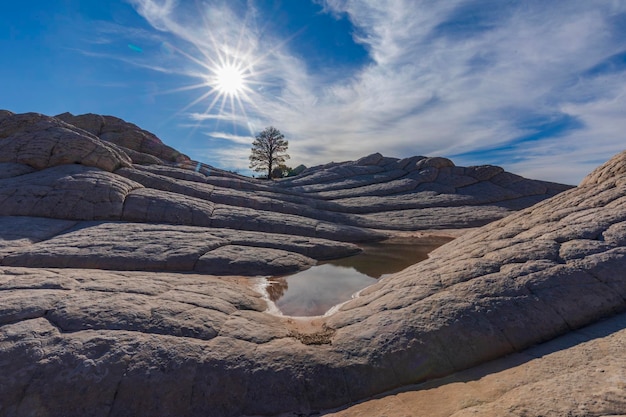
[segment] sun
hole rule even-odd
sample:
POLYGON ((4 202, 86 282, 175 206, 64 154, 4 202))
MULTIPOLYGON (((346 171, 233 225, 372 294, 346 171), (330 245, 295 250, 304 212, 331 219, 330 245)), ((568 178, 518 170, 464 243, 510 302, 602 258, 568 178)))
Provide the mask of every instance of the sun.
POLYGON ((212 47, 208 48, 204 45, 196 45, 201 54, 198 56, 177 48, 173 50, 196 65, 198 69, 191 69, 184 74, 199 79, 200 82, 181 87, 168 91, 172 93, 200 89, 204 91, 176 113, 180 114, 201 103, 207 101, 207 106, 203 111, 193 115, 199 121, 194 128, 198 127, 203 120, 218 120, 233 119, 233 124, 247 118, 247 110, 251 108, 257 108, 256 100, 263 89, 268 83, 259 79, 265 72, 258 67, 264 68, 265 55, 257 56, 251 51, 244 50, 241 46, 233 48, 212 40, 212 47))
POLYGON ((215 74, 213 82, 215 88, 219 93, 230 96, 236 96, 243 92, 245 88, 245 76, 243 71, 238 66, 231 64, 225 64, 215 69, 215 74))

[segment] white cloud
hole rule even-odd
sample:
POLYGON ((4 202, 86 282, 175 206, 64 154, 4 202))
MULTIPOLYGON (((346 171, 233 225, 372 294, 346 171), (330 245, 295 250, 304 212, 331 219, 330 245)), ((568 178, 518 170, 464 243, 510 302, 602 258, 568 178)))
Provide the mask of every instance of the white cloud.
MULTIPOLYGON (((524 165, 514 165, 530 173, 539 172, 537 168, 527 169, 544 159, 548 165, 542 170, 552 178, 566 180, 555 163, 568 164, 568 178, 578 179, 588 171, 588 147, 595 147, 593 164, 602 153, 604 160, 623 149, 622 136, 618 128, 599 136, 584 114, 567 105, 568 101, 582 99, 566 84, 575 80, 579 89, 591 91, 583 98, 588 103, 604 100, 606 92, 624 84, 619 80, 604 80, 605 88, 586 85, 594 81, 578 79, 580 73, 607 56, 619 51, 620 45, 607 40, 607 18, 625 6, 609 3, 569 2, 567 6, 539 4, 513 10, 500 16, 494 28, 483 33, 458 34, 450 33, 433 38, 433 30, 459 5, 465 2, 405 2, 357 1, 328 1, 326 7, 338 13, 346 13, 362 32, 358 40, 367 44, 375 63, 355 75, 351 84, 328 86, 313 106, 306 110, 311 125, 299 131, 313 149, 323 133, 335 143, 357 144, 362 153, 377 151, 402 157, 413 148, 415 153, 449 155, 502 146, 527 133, 519 127, 519 121, 529 115, 562 112, 581 119, 586 126, 584 133, 596 136, 592 144, 582 138, 583 133, 575 131, 549 140, 552 145, 542 148, 549 154, 537 153, 534 162, 527 156, 524 165), (573 142, 581 151, 567 155, 578 159, 562 159, 561 155, 573 142)), ((330 146, 333 152, 345 152, 336 159, 356 158, 354 146, 330 146)), ((605 105, 619 112, 622 107, 611 101, 605 105)), ((615 125, 616 120, 604 120, 605 125, 615 125)), ((476 159, 473 163, 490 163, 476 159)))
MULTIPOLYGON (((250 134, 272 123, 287 135, 294 164, 314 165, 334 160, 354 159, 372 152, 401 157, 413 154, 450 156, 510 146, 510 163, 506 168, 531 175, 566 182, 579 181, 591 165, 623 149, 623 96, 614 92, 623 91, 624 79, 619 74, 602 78, 582 76, 589 68, 623 49, 626 36, 610 26, 611 17, 626 12, 626 2, 580 0, 565 2, 500 2, 388 0, 321 0, 326 12, 347 16, 355 27, 355 40, 365 46, 373 60, 340 80, 329 82, 323 74, 310 74, 301 58, 291 55, 271 30, 255 21, 258 12, 251 1, 247 13, 238 13, 222 2, 199 10, 202 20, 173 1, 133 0, 135 7, 156 29, 168 32, 194 45, 210 61, 233 54, 252 64, 248 95, 237 110, 236 123, 243 126, 246 119, 250 134), (582 127, 536 141, 531 150, 515 147, 516 140, 530 133, 527 120, 561 113, 579 121, 582 127)), ((191 113, 194 121, 210 124, 234 113, 215 106, 210 113, 191 113)), ((493 162, 474 155, 464 159, 475 164, 493 162)))
POLYGON ((205 135, 216 139, 221 139, 229 141, 234 143, 246 145, 250 146, 255 139, 251 136, 245 136, 237 135, 225 132, 212 131, 214 132, 204 132, 205 135))

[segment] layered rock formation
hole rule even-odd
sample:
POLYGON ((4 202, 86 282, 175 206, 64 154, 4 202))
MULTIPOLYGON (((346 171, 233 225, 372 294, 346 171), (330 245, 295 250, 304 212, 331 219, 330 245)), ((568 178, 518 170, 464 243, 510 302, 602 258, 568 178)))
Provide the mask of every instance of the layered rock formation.
MULTIPOLYGON (((374 155, 357 161, 312 168, 298 177, 273 184, 236 175, 194 162, 163 143, 154 135, 118 118, 91 114, 76 116, 66 113, 53 118, 33 113, 19 114, 3 111, 0 115, 0 216, 42 217, 75 222, 69 223, 49 222, 53 231, 59 223, 66 226, 58 238, 52 233, 28 246, 1 249, 7 253, 0 265, 19 266, 97 268, 104 269, 197 271, 205 273, 258 275, 287 273, 308 267, 317 260, 350 255, 360 250, 350 243, 383 239, 385 235, 370 228, 410 230, 476 226, 504 216, 515 209, 549 197, 569 187, 519 177, 492 166, 466 168, 456 167, 448 159, 418 157, 402 160, 374 155), (97 236, 110 235, 112 244, 99 244, 97 236), (146 242, 160 242, 146 253, 146 242), (129 231, 134 232, 132 241, 126 242, 129 231), (164 224, 160 228, 145 224, 164 224)), ((15 222, 32 222, 21 218, 15 222)))
POLYGON ((447 158, 416 156, 404 159, 388 158, 374 153, 357 161, 324 165, 307 169, 298 176, 285 179, 278 184, 280 188, 305 194, 335 204, 336 210, 353 214, 341 221, 358 226, 402 230, 461 228, 480 226, 508 215, 511 211, 527 207, 565 190, 571 187, 559 184, 527 179, 507 172, 496 166, 457 167, 447 158))
POLYGON ((137 135, 161 150, 105 137, 106 123, 124 124, 117 119, 64 115, 58 118, 0 113, 0 215, 0 360, 0 415, 79 416, 169 415, 210 416, 271 415, 286 412, 305 415, 356 401, 393 388, 439 377, 527 348, 626 309, 626 153, 620 154, 590 175, 579 187, 556 194, 568 187, 528 180, 489 166, 462 168, 443 158, 392 159, 374 155, 358 161, 313 168, 278 184, 256 181, 202 166, 172 153, 139 129, 137 135), (385 234, 368 228, 407 230, 474 226, 490 223, 436 250, 430 259, 385 278, 329 316, 305 320, 268 314, 266 301, 240 279, 211 276, 206 274, 267 274, 306 267, 316 260, 355 252, 354 242, 381 239, 385 234), (517 213, 512 210, 544 200, 517 213))

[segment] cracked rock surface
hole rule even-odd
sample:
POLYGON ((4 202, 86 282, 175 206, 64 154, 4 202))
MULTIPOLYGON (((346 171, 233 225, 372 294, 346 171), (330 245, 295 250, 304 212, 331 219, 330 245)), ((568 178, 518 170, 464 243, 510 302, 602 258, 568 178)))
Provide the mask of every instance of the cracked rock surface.
POLYGON ((330 164, 307 169, 299 176, 271 182, 243 177, 195 162, 163 143, 154 135, 118 118, 91 114, 76 116, 66 113, 53 117, 34 113, 18 114, 0 111, 0 216, 5 216, 7 226, 18 216, 51 220, 82 221, 77 230, 31 247, 14 248, 8 245, 0 250, 7 253, 0 265, 141 270, 170 270, 243 275, 283 274, 307 268, 318 260, 346 256, 357 252, 358 248, 349 244, 383 239, 389 235, 376 229, 405 231, 470 228, 485 224, 571 187, 518 177, 493 166, 458 168, 449 159, 438 157, 387 158, 376 153, 356 161, 330 164), (230 247, 194 246, 196 241, 218 229, 231 229, 230 247), (242 232, 258 232, 252 240, 238 238, 242 232), (103 234, 111 237, 115 244, 97 242, 103 234), (165 227, 148 231, 151 224, 160 224, 165 227), (160 244, 146 245, 144 241, 157 239, 160 244), (108 221, 108 225, 88 221, 108 221), (292 245, 295 237, 303 242, 292 245))
MULTIPOLYGON (((449 375, 552 339, 626 309, 626 151, 596 170, 577 188, 523 179, 493 166, 461 168, 444 158, 417 157, 400 160, 375 154, 357 161, 310 168, 300 176, 273 183, 245 178, 194 163, 151 142, 157 148, 99 137, 109 121, 88 114, 76 127, 54 118, 0 112, 0 144, 55 126, 89 139, 86 155, 95 155, 90 143, 107 144, 94 160, 104 166, 71 162, 41 166, 27 158, 3 155, 0 179, 0 368, 0 415, 77 416, 201 416, 308 415, 361 400, 384 391, 449 375), (263 275, 303 269, 319 260, 356 253, 355 242, 382 239, 386 234, 369 228, 407 230, 473 227, 486 224, 437 249, 427 260, 381 280, 328 316, 303 319, 268 314, 266 300, 254 289, 264 281, 235 275, 263 275), (125 148, 151 157, 132 158, 125 148)), ((53 161, 51 147, 35 159, 53 161)), ((605 413, 619 414, 620 401, 605 413)))

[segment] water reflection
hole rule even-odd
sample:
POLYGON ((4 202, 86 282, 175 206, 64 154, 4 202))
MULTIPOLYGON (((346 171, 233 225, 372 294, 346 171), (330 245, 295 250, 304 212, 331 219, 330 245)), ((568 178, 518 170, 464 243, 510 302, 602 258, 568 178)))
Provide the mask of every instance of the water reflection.
POLYGON ((384 275, 398 272, 409 266, 427 259, 429 253, 440 246, 452 240, 451 238, 443 237, 423 237, 419 238, 398 238, 385 241, 362 245, 363 252, 353 256, 330 261, 328 263, 339 266, 353 267, 359 272, 373 278, 379 278, 384 275))
POLYGON ((381 276, 394 273, 427 258, 427 254, 452 239, 428 237, 429 238, 395 239, 362 246, 363 252, 354 256, 321 263, 307 270, 285 277, 276 277, 268 279, 267 291, 270 298, 285 315, 304 316, 322 315, 333 306, 350 299, 353 294, 377 281, 381 276))

